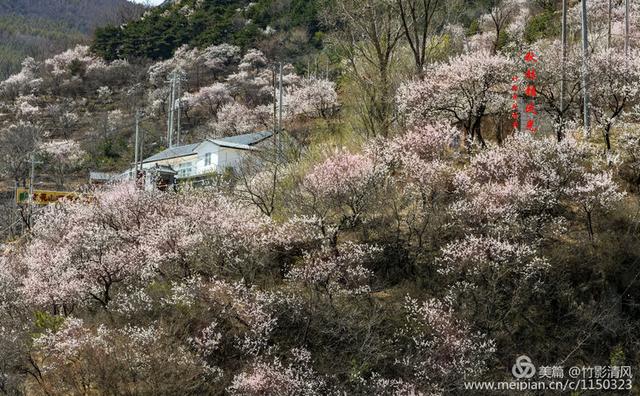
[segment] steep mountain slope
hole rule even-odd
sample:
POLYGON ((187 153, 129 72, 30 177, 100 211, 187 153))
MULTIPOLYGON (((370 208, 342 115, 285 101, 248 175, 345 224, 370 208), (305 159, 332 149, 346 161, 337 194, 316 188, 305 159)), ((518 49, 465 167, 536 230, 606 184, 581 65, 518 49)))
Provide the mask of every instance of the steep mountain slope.
MULTIPOLYGON (((145 14, 143 18, 124 25, 115 25, 97 29, 91 50, 107 60, 147 58, 157 60, 170 58, 176 49, 185 44, 200 48, 225 43, 236 45, 244 49, 258 48, 270 58, 305 63, 305 57, 318 52, 322 48, 325 36, 337 27, 322 23, 322 14, 328 12, 330 2, 326 0, 167 0, 145 14)), ((491 7, 497 0, 449 0, 444 24, 460 24, 469 27, 469 35, 478 31, 478 17, 491 7)), ((536 25, 529 35, 536 35, 536 39, 542 36, 538 30, 543 30, 556 9, 554 2, 539 1, 540 5, 546 12, 534 15, 531 22, 536 25)))
POLYGON ((167 2, 147 12, 142 19, 123 26, 113 26, 97 30, 93 50, 107 60, 140 58, 169 59, 175 50, 185 44, 202 48, 215 44, 228 43, 245 48, 257 47, 272 58, 293 60, 320 47, 322 35, 318 18, 319 2, 314 0, 262 0, 251 2, 247 0, 226 0, 222 1, 204 0, 184 0, 167 2))
POLYGON ((139 16, 143 8, 125 0, 6 0, 0 2, 0 78, 4 78, 19 70, 20 63, 27 56, 43 59, 60 52, 75 44, 87 41, 89 36, 97 26, 108 24, 116 24, 139 16))

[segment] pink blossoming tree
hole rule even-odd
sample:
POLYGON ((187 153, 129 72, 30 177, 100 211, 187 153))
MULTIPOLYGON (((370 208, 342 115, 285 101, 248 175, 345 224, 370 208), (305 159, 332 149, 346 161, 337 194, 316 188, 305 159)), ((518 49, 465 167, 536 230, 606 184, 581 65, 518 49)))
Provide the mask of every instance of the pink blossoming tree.
POLYGON ((486 147, 481 128, 484 118, 505 109, 509 98, 509 90, 514 67, 512 61, 502 55, 494 55, 484 52, 479 52, 460 55, 453 58, 448 62, 435 65, 425 73, 425 78, 405 83, 399 90, 398 99, 400 111, 406 118, 410 125, 415 125, 428 120, 447 120, 463 129, 470 142, 476 138, 482 147, 486 147))

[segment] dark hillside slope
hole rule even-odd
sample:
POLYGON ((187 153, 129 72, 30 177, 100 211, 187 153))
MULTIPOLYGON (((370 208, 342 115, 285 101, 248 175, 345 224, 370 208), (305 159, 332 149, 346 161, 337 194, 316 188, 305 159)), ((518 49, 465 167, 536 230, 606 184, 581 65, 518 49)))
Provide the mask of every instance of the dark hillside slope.
POLYGON ((149 11, 144 18, 121 27, 110 27, 97 29, 93 46, 95 52, 108 60, 120 58, 135 58, 168 59, 177 48, 185 44, 202 47, 214 44, 229 43, 245 48, 257 47, 273 58, 294 60, 320 47, 322 39, 318 17, 319 2, 315 0, 262 0, 251 2, 247 0, 185 0, 177 4, 172 3, 166 4, 149 11))
POLYGON ((144 8, 124 0, 0 0, 0 78, 3 79, 19 70, 20 64, 25 57, 30 56, 41 60, 60 52, 78 43, 87 42, 90 35, 96 27, 107 24, 117 24, 130 19, 139 17, 144 8))

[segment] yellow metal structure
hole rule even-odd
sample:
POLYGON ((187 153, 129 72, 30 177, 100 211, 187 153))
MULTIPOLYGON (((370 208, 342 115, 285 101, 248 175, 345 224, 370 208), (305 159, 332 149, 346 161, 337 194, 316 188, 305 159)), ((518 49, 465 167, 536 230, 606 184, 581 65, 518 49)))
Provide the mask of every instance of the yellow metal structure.
MULTIPOLYGON (((74 200, 80 197, 78 193, 72 192, 53 191, 37 190, 33 190, 33 199, 32 203, 36 205, 48 205, 56 202, 64 198, 74 200)), ((16 191, 16 202, 19 204, 30 204, 29 193, 29 188, 18 188, 16 191)))

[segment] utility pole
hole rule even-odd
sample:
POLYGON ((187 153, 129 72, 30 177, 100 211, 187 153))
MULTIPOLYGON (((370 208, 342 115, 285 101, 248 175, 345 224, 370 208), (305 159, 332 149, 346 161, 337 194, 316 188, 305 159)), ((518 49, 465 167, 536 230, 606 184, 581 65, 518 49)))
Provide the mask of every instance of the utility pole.
POLYGON ((136 174, 138 170, 139 154, 139 118, 140 114, 139 110, 136 110, 135 117, 135 149, 134 160, 135 168, 135 172, 136 174))
POLYGON ((564 136, 565 118, 565 106, 566 84, 566 71, 567 49, 567 18, 568 0, 563 0, 562 5, 562 30, 561 34, 562 48, 561 82, 560 102, 561 118, 557 139, 560 142, 564 136))
POLYGON ((173 129, 174 131, 173 124, 174 117, 175 95, 175 87, 176 89, 175 80, 175 71, 171 73, 171 78, 170 82, 171 86, 171 91, 169 99, 169 107, 167 127, 168 128, 167 133, 168 142, 168 146, 170 149, 173 145, 173 129))
MULTIPOLYGON (((13 212, 12 221, 11 234, 12 238, 15 235, 13 225, 15 225, 18 221, 18 217, 19 205, 17 200, 16 198, 14 209, 13 212)), ((19 183, 16 179, 16 181, 14 181, 14 196, 17 198, 17 191, 19 187, 19 183)), ((24 226, 24 224, 21 225, 24 226)))
POLYGON ((40 162, 36 162, 35 157, 35 153, 32 153, 30 162, 31 162, 30 174, 29 195, 29 220, 28 218, 29 230, 33 229, 32 228, 33 222, 32 218, 33 212, 33 201, 34 190, 33 185, 34 187, 35 171, 35 164, 40 162))
POLYGON ((145 135, 144 130, 141 130, 140 139, 140 167, 139 165, 140 171, 143 171, 144 156, 144 141, 145 135))
POLYGON ((272 76, 273 98, 273 133, 275 134, 277 131, 278 127, 277 106, 278 106, 276 76, 276 70, 275 66, 272 70, 272 76))
POLYGON ((612 25, 612 1, 614 0, 609 0, 608 5, 608 21, 607 42, 607 49, 611 48, 612 25))
POLYGON ((170 83, 171 89, 169 97, 169 108, 167 126, 168 145, 171 149, 174 145, 179 145, 181 140, 181 84, 183 80, 182 72, 179 70, 175 70, 171 73, 170 78, 167 82, 170 83), (176 133, 175 140, 174 139, 174 132, 176 133))
POLYGON ((278 134, 276 142, 277 142, 277 151, 280 152, 281 150, 281 136, 283 129, 282 123, 283 113, 283 67, 281 62, 279 68, 279 113, 278 130, 278 134))
POLYGON ((583 55, 583 68, 582 72, 583 88, 583 100, 584 104, 583 108, 584 118, 584 132, 587 139, 590 137, 590 130, 589 87, 588 53, 588 27, 587 4, 586 5, 587 0, 582 0, 582 33, 583 55))
POLYGON ((630 0, 625 0, 625 36, 624 47, 625 55, 628 59, 629 53, 630 41, 630 33, 629 20, 630 6, 629 4, 630 0))
POLYGON ((177 132, 176 143, 179 147, 180 143, 181 137, 181 88, 182 76, 180 76, 177 80, 176 84, 177 86, 177 97, 174 103, 174 104, 177 109, 177 132))
POLYGON ((136 185, 140 183, 143 190, 146 188, 147 176, 145 172, 143 167, 144 161, 144 138, 145 134, 143 129, 140 132, 140 144, 139 151, 140 149, 139 160, 139 166, 137 162, 136 167, 137 171, 136 172, 136 185))

